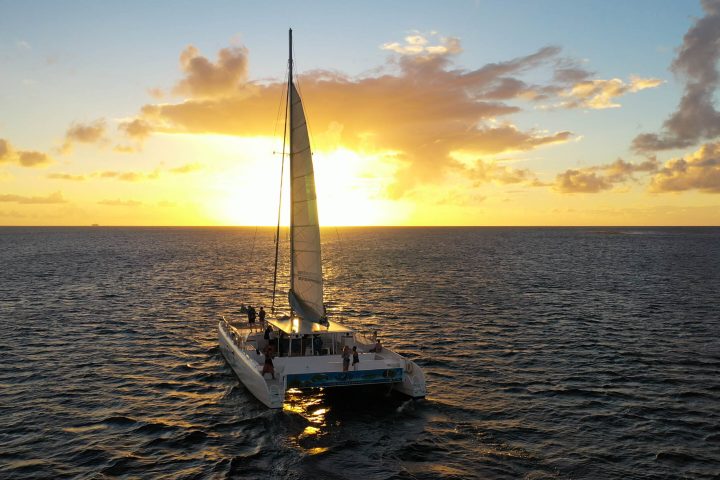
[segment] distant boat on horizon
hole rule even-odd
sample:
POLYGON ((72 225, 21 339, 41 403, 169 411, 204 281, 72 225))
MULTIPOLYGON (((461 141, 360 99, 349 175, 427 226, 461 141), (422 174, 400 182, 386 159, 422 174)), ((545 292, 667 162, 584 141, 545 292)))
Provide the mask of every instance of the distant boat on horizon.
POLYGON ((392 389, 414 398, 424 398, 426 394, 425 374, 416 363, 381 345, 377 338, 369 339, 343 324, 328 319, 323 300, 323 285, 319 226, 313 165, 307 126, 301 99, 293 82, 292 29, 289 33, 290 56, 285 117, 289 147, 291 212, 290 231, 290 289, 288 293, 289 315, 275 315, 275 286, 277 282, 277 267, 279 235, 275 239, 275 267, 271 316, 266 317, 266 324, 222 318, 217 326, 220 351, 241 381, 256 398, 270 408, 282 408, 287 390, 291 388, 304 389, 389 384, 392 389))

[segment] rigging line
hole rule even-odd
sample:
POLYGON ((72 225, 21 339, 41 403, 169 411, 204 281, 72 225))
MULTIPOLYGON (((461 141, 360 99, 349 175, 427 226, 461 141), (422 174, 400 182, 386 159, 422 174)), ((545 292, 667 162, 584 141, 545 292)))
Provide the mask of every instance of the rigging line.
MULTIPOLYGON (((283 105, 283 97, 286 96, 286 90, 287 86, 284 82, 280 92, 280 96, 278 100, 278 108, 275 121, 273 135, 273 140, 276 136, 277 132, 277 128, 279 121, 280 112, 283 105)), ((286 65, 285 73, 283 78, 287 78, 288 66, 286 65)))
MULTIPOLYGON (((289 99, 290 91, 288 87, 287 92, 287 100, 285 108, 285 116, 283 138, 283 144, 281 160, 281 170, 279 196, 278 209, 278 218, 275 239, 275 255, 273 281, 273 289, 271 309, 271 313, 275 313, 275 302, 277 282, 277 273, 280 237, 279 235, 281 218, 282 196, 283 189, 284 169, 288 121, 289 99)), ((288 72, 289 70, 289 63, 288 65, 288 72)))

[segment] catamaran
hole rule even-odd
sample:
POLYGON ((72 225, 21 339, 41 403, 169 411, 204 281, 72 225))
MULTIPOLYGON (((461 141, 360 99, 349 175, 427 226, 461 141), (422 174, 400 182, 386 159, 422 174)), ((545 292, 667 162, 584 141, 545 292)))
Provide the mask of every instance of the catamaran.
MULTIPOLYGON (((273 293, 273 310, 262 326, 239 319, 221 318, 218 325, 219 346, 223 355, 243 384, 254 396, 269 408, 282 408, 287 390, 335 387, 353 387, 376 384, 388 384, 392 389, 414 398, 423 398, 427 394, 424 372, 415 362, 383 346, 339 322, 328 319, 323 300, 323 285, 320 236, 312 156, 306 120, 301 99, 293 80, 292 30, 290 29, 287 91, 285 121, 289 151, 291 212, 290 217, 290 287, 288 294, 289 315, 275 314, 273 293), (353 354, 353 366, 349 368, 349 357, 353 354), (265 362, 269 356, 271 369, 265 362)), ((277 282, 277 251, 279 243, 279 221, 277 222, 274 288, 277 282)))

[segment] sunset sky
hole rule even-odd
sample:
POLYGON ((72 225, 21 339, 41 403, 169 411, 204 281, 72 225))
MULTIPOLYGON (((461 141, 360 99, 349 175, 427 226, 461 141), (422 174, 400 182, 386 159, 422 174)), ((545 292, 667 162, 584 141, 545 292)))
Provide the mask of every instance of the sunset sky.
POLYGON ((293 27, 298 86, 305 104, 313 145, 321 225, 720 225, 720 113, 717 109, 720 48, 720 1, 637 0, 629 2, 584 1, 360 2, 186 2, 0 1, 0 225, 272 225, 276 220, 282 141, 282 115, 278 116, 287 61, 287 29, 293 27))

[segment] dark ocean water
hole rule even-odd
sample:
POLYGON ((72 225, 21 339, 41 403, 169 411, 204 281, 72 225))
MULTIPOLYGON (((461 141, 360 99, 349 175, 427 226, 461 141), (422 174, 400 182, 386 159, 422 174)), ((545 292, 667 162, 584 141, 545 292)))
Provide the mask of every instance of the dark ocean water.
POLYGON ((272 286, 272 229, 99 228, 0 228, 0 478, 98 478, 465 479, 719 478, 720 466, 720 229, 600 229, 408 228, 324 229, 328 309, 335 318, 364 331, 379 328, 384 343, 416 360, 427 372, 429 395, 424 402, 412 402, 377 390, 293 395, 283 411, 269 411, 245 390, 218 352, 215 321, 220 314, 234 316, 241 302, 269 305, 272 286))

